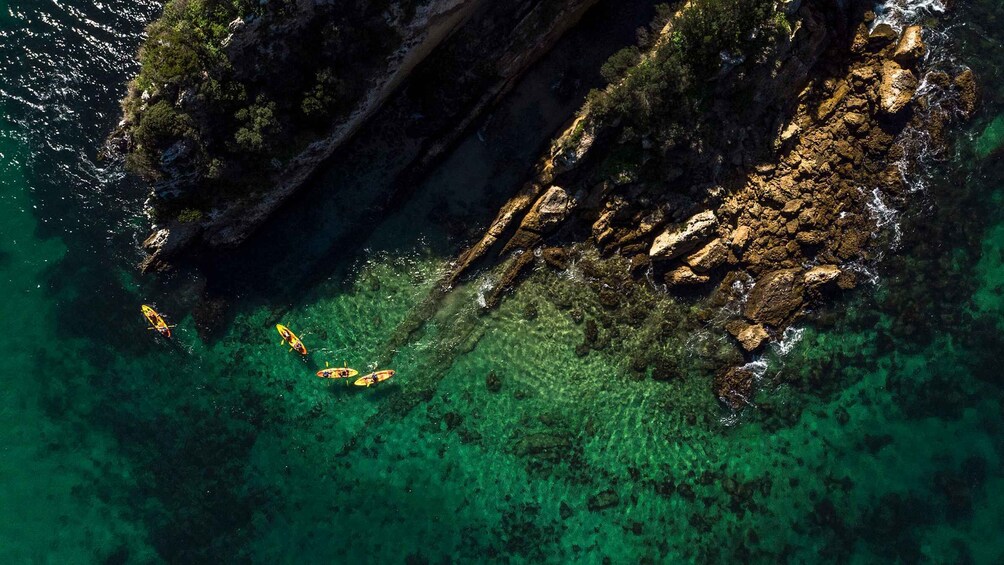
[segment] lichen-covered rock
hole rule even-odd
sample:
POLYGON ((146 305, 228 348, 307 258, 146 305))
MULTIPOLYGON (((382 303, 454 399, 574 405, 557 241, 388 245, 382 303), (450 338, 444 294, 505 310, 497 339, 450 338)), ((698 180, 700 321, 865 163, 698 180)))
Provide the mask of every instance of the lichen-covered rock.
POLYGON ((761 276, 756 282, 749 295, 745 309, 743 314, 751 321, 776 327, 781 327, 801 308, 804 298, 804 283, 801 269, 793 268, 773 271, 761 276))
POLYGON ((885 114, 894 115, 904 110, 912 101, 918 85, 917 79, 913 72, 902 67, 894 61, 886 61, 882 68, 882 80, 879 88, 880 108, 885 114))
POLYGON ((718 225, 718 220, 713 211, 707 210, 693 216, 681 225, 677 224, 669 227, 653 241, 649 254, 654 259, 673 259, 681 256, 695 249, 712 238, 718 225))
POLYGON ((903 32, 893 54, 893 58, 896 62, 905 67, 909 67, 915 65, 926 54, 927 50, 922 38, 922 27, 915 25, 906 28, 903 32))
POLYGON ((566 191, 562 187, 552 186, 540 197, 524 218, 520 228, 543 233, 558 225, 569 215, 576 205, 575 199, 566 191))

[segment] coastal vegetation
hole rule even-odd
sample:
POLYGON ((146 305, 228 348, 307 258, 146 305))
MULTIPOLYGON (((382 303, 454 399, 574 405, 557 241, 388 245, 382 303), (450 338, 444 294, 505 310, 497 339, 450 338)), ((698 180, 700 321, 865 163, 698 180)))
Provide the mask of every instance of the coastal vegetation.
MULTIPOLYGON (((153 182, 182 178, 181 182, 168 182, 154 211, 162 219, 187 209, 208 209, 215 200, 248 198, 262 184, 259 180, 350 112, 366 89, 366 77, 381 66, 400 39, 386 2, 302 7, 289 0, 264 3, 246 0, 169 0, 161 17, 148 27, 148 36, 139 52, 140 68, 124 101, 125 125, 119 135, 126 140, 126 167, 153 182)), ((397 20, 409 18, 418 2, 403 2, 394 7, 397 20)))

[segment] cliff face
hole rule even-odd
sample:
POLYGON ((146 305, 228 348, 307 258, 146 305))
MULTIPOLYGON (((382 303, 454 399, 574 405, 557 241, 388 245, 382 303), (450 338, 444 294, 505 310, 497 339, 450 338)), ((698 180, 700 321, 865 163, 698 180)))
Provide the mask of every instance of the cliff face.
MULTIPOLYGON (((154 182, 149 204, 154 220, 153 233, 144 244, 150 254, 141 267, 162 269, 180 255, 239 245, 343 145, 403 90, 419 91, 436 98, 427 130, 416 142, 413 173, 429 166, 478 114, 489 108, 596 0, 529 0, 500 4, 474 0, 432 0, 401 3, 378 10, 371 5, 355 10, 311 2, 287 4, 232 20, 209 69, 151 88, 143 70, 124 103, 126 117, 108 146, 127 154, 127 163, 154 182), (159 127, 154 137, 147 126, 160 123, 164 107, 170 107, 171 127, 159 127)), ((155 24, 143 56, 144 69, 155 66, 149 53, 164 34, 155 24)), ((165 13, 166 24, 176 20, 170 4, 165 13)))

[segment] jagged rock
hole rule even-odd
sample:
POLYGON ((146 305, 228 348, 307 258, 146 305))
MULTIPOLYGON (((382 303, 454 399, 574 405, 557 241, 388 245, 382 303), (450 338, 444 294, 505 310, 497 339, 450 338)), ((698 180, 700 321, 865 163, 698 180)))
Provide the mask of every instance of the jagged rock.
POLYGON ((745 249, 751 238, 751 229, 745 225, 741 225, 734 230, 731 237, 731 245, 734 251, 739 252, 745 249))
POLYGON ((768 341, 770 336, 764 327, 759 324, 750 324, 742 320, 737 319, 726 324, 726 330, 735 337, 742 347, 748 352, 753 352, 759 349, 762 345, 768 341))
POLYGON ((829 117, 835 110, 840 103, 851 90, 850 86, 845 82, 841 82, 830 97, 825 100, 819 107, 817 111, 817 120, 822 121, 829 117))
POLYGON ((576 205, 575 199, 562 188, 557 186, 552 186, 540 197, 524 218, 521 228, 543 233, 557 226, 569 215, 576 205))
POLYGON ((541 258, 551 267, 559 271, 565 271, 568 267, 568 261, 566 249, 559 247, 549 247, 541 250, 541 258))
POLYGON ((972 116, 976 111, 978 100, 978 87, 975 75, 971 69, 967 69, 954 78, 953 82, 959 93, 959 108, 967 118, 972 116))
POLYGON ((694 253, 686 258, 685 261, 695 273, 706 273, 725 263, 728 257, 728 248, 720 238, 716 238, 694 253))
POLYGON ((673 259, 681 256, 711 239, 718 225, 718 220, 714 213, 709 210, 697 214, 688 219, 682 226, 678 224, 669 227, 663 233, 656 237, 649 252, 650 257, 654 259, 673 259))
POLYGON ((844 121, 852 131, 856 131, 862 128, 867 122, 866 116, 860 113, 854 112, 849 112, 844 115, 844 121))
POLYGON ((800 269, 793 268, 774 271, 762 275, 756 282, 749 295, 744 312, 745 316, 753 322, 765 324, 775 327, 781 327, 802 307, 804 296, 804 283, 800 269))
POLYGON ((896 62, 905 67, 910 67, 917 63, 926 53, 927 49, 922 38, 922 27, 916 25, 908 27, 904 30, 894 51, 893 58, 896 62))
POLYGON ((806 286, 811 289, 817 288, 835 280, 841 275, 841 271, 836 265, 819 265, 808 270, 804 275, 803 279, 806 286))
POLYGON ((670 287, 675 286, 696 285, 705 283, 711 280, 709 276, 695 273, 689 266, 681 266, 665 274, 665 281, 670 287))
POLYGON ((587 506, 589 510, 594 512, 617 506, 619 503, 619 497, 615 491, 611 489, 607 489, 592 496, 588 499, 587 506))
POLYGON ((879 88, 880 107, 883 112, 890 115, 897 114, 907 107, 912 100, 918 86, 917 78, 912 71, 903 68, 897 63, 893 61, 886 61, 882 68, 882 81, 879 88))
POLYGON ((898 34, 892 26, 886 23, 880 23, 873 28, 869 35, 869 46, 876 50, 880 50, 890 43, 898 38, 898 34))
POLYGON ((575 199, 561 187, 552 186, 544 194, 539 197, 523 218, 521 224, 503 249, 503 254, 513 250, 531 248, 540 243, 542 237, 558 227, 571 213, 577 203, 575 199))
POLYGON ((720 373, 715 377, 713 385, 715 395, 723 405, 732 410, 738 410, 751 403, 752 397, 755 390, 755 375, 750 370, 740 367, 733 367, 727 371, 720 373))

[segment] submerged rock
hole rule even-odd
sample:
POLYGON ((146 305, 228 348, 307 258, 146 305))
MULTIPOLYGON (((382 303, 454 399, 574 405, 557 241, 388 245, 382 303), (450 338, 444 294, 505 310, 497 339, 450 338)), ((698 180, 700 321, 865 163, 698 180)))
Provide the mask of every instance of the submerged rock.
POLYGON ((718 374, 713 382, 714 394, 723 405, 732 410, 738 410, 751 403, 753 394, 755 390, 755 375, 750 370, 740 367, 734 367, 726 371, 718 374))
POLYGON ((591 496, 588 500, 587 506, 589 510, 594 512, 614 507, 619 504, 619 497, 615 491, 611 489, 608 489, 591 496))

